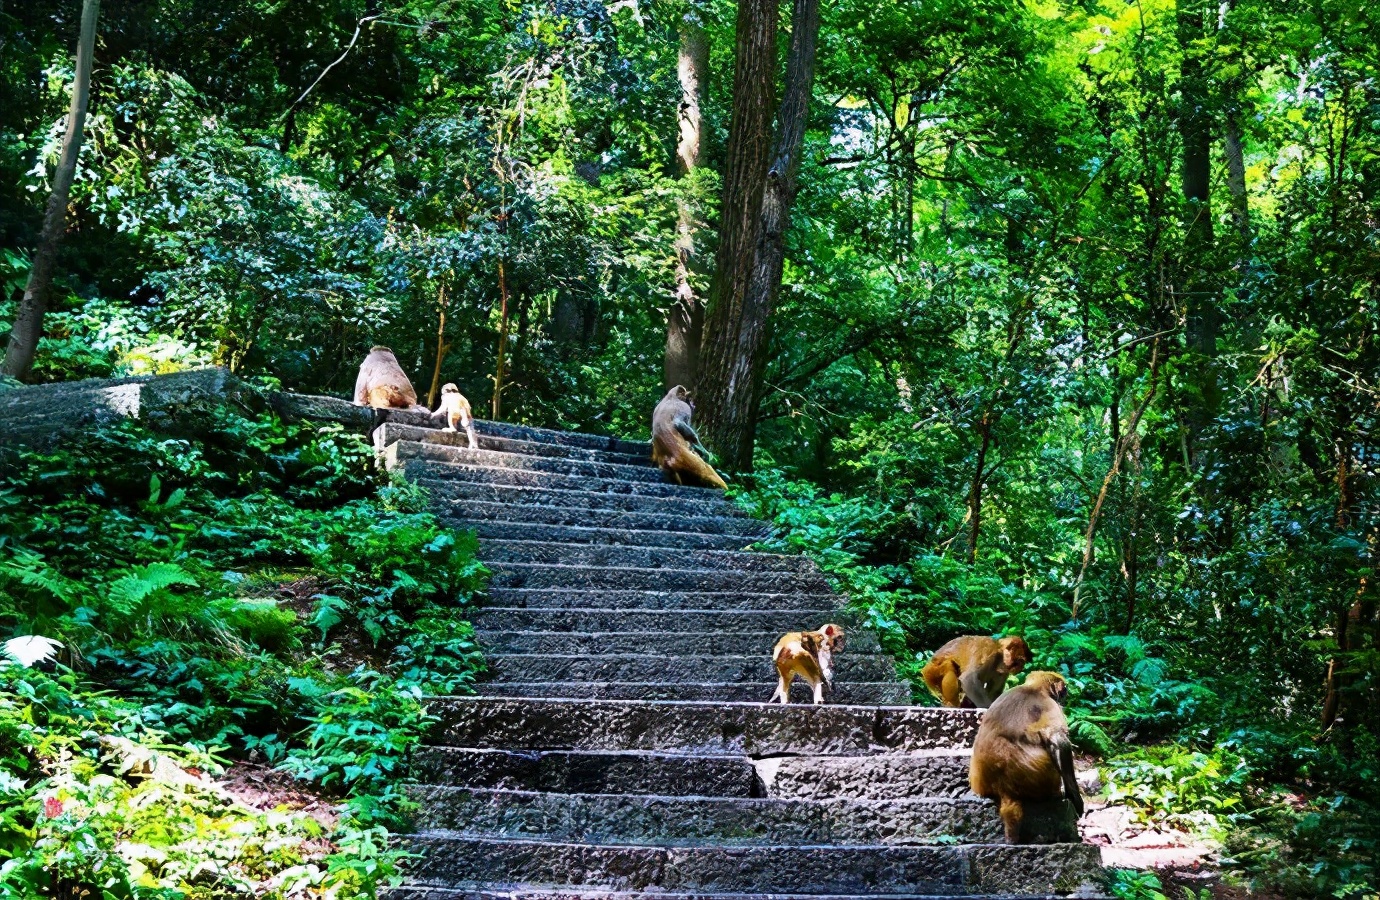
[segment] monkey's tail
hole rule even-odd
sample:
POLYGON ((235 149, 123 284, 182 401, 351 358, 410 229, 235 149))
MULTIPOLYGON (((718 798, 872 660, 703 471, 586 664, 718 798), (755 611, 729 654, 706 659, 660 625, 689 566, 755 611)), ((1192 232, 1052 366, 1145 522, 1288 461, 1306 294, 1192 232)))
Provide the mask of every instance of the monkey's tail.
POLYGON ((676 467, 687 474, 710 486, 726 489, 727 485, 714 469, 692 451, 688 449, 681 454, 676 467))

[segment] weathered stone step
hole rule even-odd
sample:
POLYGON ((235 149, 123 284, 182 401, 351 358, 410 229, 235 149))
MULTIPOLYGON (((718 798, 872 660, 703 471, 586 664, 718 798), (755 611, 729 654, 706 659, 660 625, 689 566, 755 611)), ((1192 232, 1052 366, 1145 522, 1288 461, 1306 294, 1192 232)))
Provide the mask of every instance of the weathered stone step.
POLYGON ((639 464, 635 465, 513 453, 440 443, 433 441, 400 441, 393 445, 400 448, 393 458, 414 461, 422 461, 469 466, 493 467, 508 470, 558 475, 583 479, 615 479, 631 482, 664 483, 665 479, 660 469, 639 464))
MULTIPOLYGON (((749 593, 741 591, 678 591, 644 590, 491 588, 487 595, 494 606, 540 609, 565 609, 584 608, 644 610, 723 610, 730 611, 815 609, 830 610, 838 606, 842 599, 831 593, 749 593)), ((852 647, 852 635, 847 638, 852 647)))
POLYGON ((741 551, 753 542, 755 538, 733 533, 702 533, 687 531, 560 526, 484 519, 472 520, 462 514, 443 516, 446 524, 462 529, 473 529, 481 539, 493 546, 503 547, 512 542, 600 546, 628 546, 682 550, 704 550, 741 551))
MULTIPOLYGON (((581 888, 577 886, 557 888, 545 888, 526 885, 500 891, 469 889, 455 889, 414 884, 405 884, 395 888, 381 889, 379 896, 392 900, 863 900, 858 895, 816 894, 789 892, 767 894, 721 893, 625 892, 581 888)), ((964 900, 1065 900, 1068 894, 999 894, 963 894, 964 900)), ((939 900, 937 895, 905 894, 869 894, 866 900, 939 900)), ((1091 898, 1102 896, 1080 891, 1076 896, 1091 898)))
POLYGON ((830 590, 827 581, 820 572, 770 571, 747 571, 731 569, 661 568, 610 568, 590 566, 492 561, 486 557, 485 562, 493 573, 489 584, 494 587, 561 588, 600 588, 624 590, 719 591, 738 589, 747 592, 784 593, 822 593, 830 590))
POLYGON ((978 711, 929 707, 814 706, 746 703, 442 697, 429 700, 428 710, 439 718, 428 742, 448 746, 522 750, 672 750, 685 753, 802 754, 847 755, 971 747, 979 718, 978 711))
POLYGON ((654 751, 519 751, 441 747, 417 747, 412 756, 412 775, 421 783, 568 793, 656 794, 674 796, 763 797, 794 799, 845 798, 879 800, 913 797, 976 799, 968 788, 968 749, 860 756, 801 755, 758 758, 732 754, 689 755, 654 751))
POLYGON ((408 442, 399 442, 389 446, 385 452, 385 461, 389 469, 401 468, 412 479, 430 478, 480 484, 518 486, 652 497, 682 497, 689 500, 710 500, 722 497, 722 491, 716 488, 682 486, 672 483, 572 475, 497 466, 450 463, 427 458, 424 445, 408 442))
POLYGON ((741 755, 689 755, 640 751, 519 751, 442 747, 418 747, 412 754, 412 776, 421 783, 568 793, 627 793, 740 797, 764 796, 764 789, 749 758, 741 755))
MULTIPOLYGON (((766 702, 774 691, 774 683, 767 685, 744 682, 729 683, 665 682, 603 682, 582 680, 555 682, 484 682, 476 686, 481 695, 492 697, 562 698, 598 700, 634 700, 707 701, 742 703, 766 702)), ((911 691, 908 686, 894 681, 880 682, 846 682, 838 684, 828 698, 831 703, 882 706, 901 706, 911 704, 911 691)), ((803 704, 812 702, 812 693, 806 684, 798 682, 791 687, 791 702, 803 704)))
MULTIPOLYGON (((778 678, 770 656, 771 642, 754 655, 706 655, 624 654, 601 653, 590 655, 551 654, 486 654, 488 682, 553 681, 635 681, 659 683, 699 682, 704 683, 743 683, 770 687, 778 678)), ((880 654, 841 653, 834 661, 835 679, 838 683, 896 680, 895 670, 890 658, 880 654)))
POLYGON ((938 895, 1072 893, 1099 876, 1099 848, 1084 844, 836 847, 816 846, 760 847, 692 847, 678 848, 562 843, 469 837, 432 831, 409 838, 410 849, 425 853, 427 858, 412 871, 419 882, 455 887, 478 887, 488 884, 563 886, 624 891, 799 893, 876 895, 902 893, 938 895))
MULTIPOLYGON (((485 429, 492 428, 495 423, 484 423, 476 426, 480 449, 524 455, 651 467, 650 444, 643 444, 637 453, 623 453, 602 449, 595 449, 538 441, 522 440, 485 433, 485 429)), ((399 440, 468 448, 468 435, 462 431, 448 432, 435 428, 426 428, 391 422, 383 424, 375 434, 376 446, 384 447, 399 440)))
MULTIPOLYGON (((613 632, 586 634, 531 631, 481 631, 475 635, 488 653, 591 654, 731 655, 747 655, 768 659, 776 641, 781 635, 775 632, 684 632, 677 630, 658 632, 613 632)), ((855 631, 847 635, 846 649, 839 656, 881 652, 875 634, 869 631, 855 631)))
POLYGON ((562 543, 507 540, 483 542, 480 555, 487 565, 500 566, 509 563, 522 563, 542 566, 593 567, 612 569, 695 570, 777 573, 795 573, 803 576, 818 575, 819 571, 813 560, 803 556, 735 551, 682 548, 674 545, 651 547, 580 543, 562 543))
POLYGON ((723 498, 721 493, 711 490, 659 496, 592 491, 576 486, 572 488, 549 488, 521 485, 469 482, 449 478, 431 477, 424 466, 409 473, 409 477, 431 491, 442 512, 453 512, 471 501, 493 502, 511 507, 514 518, 532 508, 592 510, 611 513, 637 513, 661 517, 669 524, 678 519, 732 517, 760 527, 763 523, 747 517, 747 513, 723 498))
MULTIPOLYGON (((621 609, 531 609, 496 607, 480 607, 469 614, 476 629, 499 631, 533 631, 595 633, 621 630, 648 631, 667 627, 671 620, 665 611, 621 609)), ((802 609, 751 611, 723 610, 683 610, 675 612, 674 621, 677 631, 752 631, 775 632, 779 635, 791 631, 817 628, 823 623, 834 622, 846 628, 857 622, 857 615, 845 610, 802 609)))
MULTIPOLYGON (((438 514, 465 527, 473 527, 486 521, 496 524, 618 530, 627 532, 720 534, 739 536, 744 544, 767 537, 771 530, 765 523, 745 517, 722 500, 707 505, 720 509, 719 513, 701 516, 683 514, 678 508, 683 504, 674 498, 656 503, 671 504, 677 509, 655 509, 645 512, 634 512, 618 509, 596 509, 588 507, 569 507, 523 502, 524 498, 519 494, 513 502, 498 502, 460 498, 445 501, 439 505, 438 514)), ((432 482, 444 489, 461 487, 448 482, 432 482)), ((529 494, 534 489, 511 489, 529 494)))
POLYGON ((880 754, 862 757, 821 755, 782 756, 759 759, 754 763, 762 794, 768 797, 808 799, 830 797, 882 800, 913 796, 944 797, 955 799, 973 798, 968 782, 970 751, 965 748, 894 754, 880 754))
MULTIPOLYGON (((417 785, 408 794, 422 806, 415 823, 419 830, 446 831, 475 836, 666 846, 763 846, 813 845, 858 846, 934 844, 937 840, 956 838, 965 843, 995 843, 1003 840, 1003 827, 994 803, 976 798, 960 800, 925 798, 891 800, 730 798, 635 794, 553 793, 438 785, 417 785)), ((1025 842, 1046 844, 1078 840, 1076 818, 1067 802, 1027 804, 1022 833, 1025 842)))

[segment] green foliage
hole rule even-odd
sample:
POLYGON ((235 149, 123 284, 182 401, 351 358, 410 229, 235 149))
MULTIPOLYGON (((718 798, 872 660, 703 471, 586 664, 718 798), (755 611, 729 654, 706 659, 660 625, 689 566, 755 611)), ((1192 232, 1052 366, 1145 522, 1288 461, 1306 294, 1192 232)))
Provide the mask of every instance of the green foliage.
POLYGON ((67 668, 56 674, 0 666, 0 790, 10 794, 0 818, 0 885, 21 898, 98 883, 116 897, 322 894, 339 897, 366 895, 395 875, 398 855, 386 835, 405 821, 403 760, 431 721, 421 701, 425 693, 465 691, 482 663, 470 625, 456 617, 487 574, 475 558, 476 539, 439 528, 419 488, 379 479, 367 442, 336 427, 318 428, 222 408, 188 411, 154 430, 129 421, 81 435, 54 451, 6 450, 0 494, 0 634, 43 634, 62 641, 67 668), (245 755, 275 765, 341 803, 338 820, 325 827, 301 813, 259 811, 230 801, 201 776, 245 755))

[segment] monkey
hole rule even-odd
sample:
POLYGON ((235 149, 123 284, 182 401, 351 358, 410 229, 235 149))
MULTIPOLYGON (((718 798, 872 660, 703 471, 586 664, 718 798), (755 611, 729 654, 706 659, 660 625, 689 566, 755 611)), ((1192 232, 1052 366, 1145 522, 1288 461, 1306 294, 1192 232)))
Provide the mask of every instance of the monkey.
POLYGON ((463 426, 467 434, 470 449, 477 449, 479 445, 473 422, 472 408, 469 402, 454 383, 447 383, 442 387, 440 405, 436 411, 432 413, 433 418, 444 417, 447 424, 443 431, 456 433, 458 424, 463 426))
POLYGON ((789 690, 794 678, 799 677, 812 687, 814 704, 823 704, 825 687, 832 693, 833 683, 832 654, 844 647, 844 630, 836 624, 826 624, 816 631, 787 633, 779 639, 773 650, 773 660, 779 676, 777 688, 768 702, 789 703, 789 690))
POLYGON ((1020 672, 1033 658, 1023 637, 1015 636, 996 640, 983 636, 961 636, 948 642, 937 651, 922 671, 922 675, 931 692, 947 707, 987 708, 1003 693, 1008 675, 1020 672))
POLYGON ((1058 799, 1061 791, 1080 817, 1085 809, 1076 779, 1066 717, 1061 705, 1068 693, 1064 679, 1057 672, 1035 671, 1022 684, 998 698, 984 714, 975 739, 970 764, 970 788, 979 796, 997 800, 1008 843, 1019 843, 1025 802, 1058 799))
POLYGON ((382 346, 373 346, 361 364, 356 383, 353 401, 355 405, 386 409, 400 409, 430 413, 426 407, 418 404, 416 392, 390 348, 382 346))
POLYGON ((686 388, 678 384, 670 390, 655 408, 652 427, 652 457, 665 474, 680 484, 705 484, 719 488, 726 488, 726 483, 695 451, 703 451, 698 435, 690 424, 693 408, 686 388))

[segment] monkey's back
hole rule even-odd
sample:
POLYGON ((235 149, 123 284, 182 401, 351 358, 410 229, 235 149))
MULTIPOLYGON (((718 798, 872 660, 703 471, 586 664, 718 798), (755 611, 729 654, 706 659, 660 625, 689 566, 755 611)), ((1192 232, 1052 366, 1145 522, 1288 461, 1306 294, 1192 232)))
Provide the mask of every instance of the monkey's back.
POLYGON ((1002 694, 985 713, 974 743, 970 765, 970 786, 974 793, 984 797, 1012 797, 1025 800, 1054 799, 1062 793, 1061 773, 1050 754, 1045 739, 1051 729, 1066 728, 1063 711, 1054 701, 1022 686, 1002 694))

